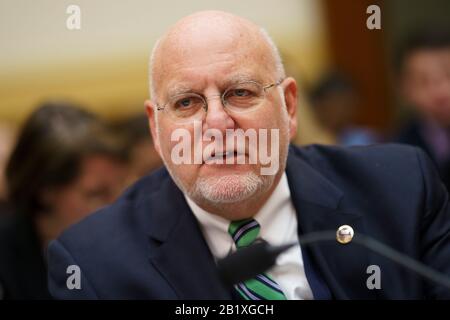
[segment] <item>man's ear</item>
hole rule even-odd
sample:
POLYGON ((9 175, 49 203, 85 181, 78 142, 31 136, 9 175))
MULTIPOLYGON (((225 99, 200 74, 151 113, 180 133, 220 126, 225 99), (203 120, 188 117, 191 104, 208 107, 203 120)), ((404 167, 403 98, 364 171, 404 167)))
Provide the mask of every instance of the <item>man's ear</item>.
POLYGON ((295 138, 297 134, 297 114, 298 90, 296 82, 294 78, 288 77, 283 81, 282 86, 284 94, 285 102, 289 119, 289 134, 291 140, 295 138))
POLYGON ((146 100, 144 104, 146 109, 146 112, 148 117, 150 130, 153 140, 155 149, 158 153, 162 159, 161 152, 158 136, 156 126, 156 117, 152 102, 150 100, 146 100))

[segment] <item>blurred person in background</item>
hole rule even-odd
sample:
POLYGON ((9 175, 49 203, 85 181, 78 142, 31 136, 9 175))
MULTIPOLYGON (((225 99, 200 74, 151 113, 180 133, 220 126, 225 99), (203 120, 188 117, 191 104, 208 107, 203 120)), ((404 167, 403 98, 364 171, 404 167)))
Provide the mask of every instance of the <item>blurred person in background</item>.
POLYGON ((5 170, 6 164, 14 142, 14 131, 12 127, 6 124, 0 124, 0 214, 1 214, 7 211, 7 194, 5 176, 5 170))
POLYGON ((162 166, 162 161, 154 147, 153 141, 149 132, 149 128, 148 119, 145 113, 140 114, 136 114, 126 118, 122 118, 113 122, 112 127, 113 131, 118 133, 123 137, 122 141, 124 142, 124 151, 127 155, 128 161, 128 173, 126 185, 130 185, 140 178, 152 172, 156 169, 162 166))
POLYGON ((367 145, 377 142, 378 138, 376 134, 368 128, 354 126, 355 114, 359 101, 359 96, 351 80, 341 73, 335 72, 327 72, 312 88, 309 95, 312 108, 317 120, 321 126, 333 136, 335 137, 335 143, 342 145, 367 145))
POLYGON ((45 299, 50 298, 47 288, 46 266, 44 262, 45 249, 49 241, 56 238, 64 229, 83 218, 96 209, 113 201, 118 193, 122 191, 126 173, 122 148, 117 139, 96 116, 76 106, 64 102, 46 103, 32 113, 23 126, 6 168, 6 174, 9 196, 14 212, 1 218, 0 223, 0 291, 5 299, 45 299))
POLYGON ((399 88, 402 97, 415 114, 393 139, 398 142, 419 146, 428 153, 437 166, 442 179, 448 190, 450 186, 450 30, 434 28, 429 30, 424 30, 411 34, 397 53, 396 62, 396 69, 400 85, 399 88))

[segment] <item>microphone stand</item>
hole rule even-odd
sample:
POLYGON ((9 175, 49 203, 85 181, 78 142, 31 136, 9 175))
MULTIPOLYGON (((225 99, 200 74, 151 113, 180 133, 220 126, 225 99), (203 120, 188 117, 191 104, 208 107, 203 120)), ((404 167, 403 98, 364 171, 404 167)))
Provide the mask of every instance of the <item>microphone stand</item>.
MULTIPOLYGON (((279 254, 297 245, 307 245, 327 241, 336 241, 336 231, 322 231, 309 233, 300 237, 298 243, 292 243, 279 246, 272 246, 264 241, 255 244, 245 248, 240 249, 228 256, 218 261, 217 265, 218 269, 219 275, 225 285, 231 286, 244 281, 264 272, 271 268, 274 264, 279 254)), ((389 259, 429 280, 450 290, 450 276, 439 272, 418 261, 370 237, 356 233, 351 241, 373 251, 376 253, 389 259)))

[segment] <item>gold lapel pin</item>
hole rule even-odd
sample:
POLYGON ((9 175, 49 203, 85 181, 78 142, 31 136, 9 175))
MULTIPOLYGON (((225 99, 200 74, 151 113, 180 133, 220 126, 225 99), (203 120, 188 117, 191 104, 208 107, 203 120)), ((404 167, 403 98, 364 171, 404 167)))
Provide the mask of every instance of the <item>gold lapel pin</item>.
POLYGON ((354 235, 354 231, 352 227, 348 225, 341 225, 337 230, 336 235, 336 239, 339 243, 343 244, 347 244, 351 242, 352 240, 354 235))

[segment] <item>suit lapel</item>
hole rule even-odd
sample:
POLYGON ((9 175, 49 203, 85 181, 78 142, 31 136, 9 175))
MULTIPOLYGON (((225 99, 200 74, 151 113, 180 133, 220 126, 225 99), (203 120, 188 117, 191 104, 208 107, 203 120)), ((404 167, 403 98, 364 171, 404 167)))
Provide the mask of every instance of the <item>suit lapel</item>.
POLYGON ((186 202, 181 192, 171 179, 167 177, 162 184, 160 190, 148 198, 152 206, 151 211, 141 210, 151 217, 146 226, 150 240, 151 249, 150 262, 168 282, 180 299, 231 299, 230 294, 222 285, 216 272, 216 265, 196 220, 186 202))
MULTIPOLYGON (((299 157, 292 154, 296 151, 291 150, 286 168, 293 203, 297 213, 299 235, 320 231, 335 231, 343 224, 349 225, 355 230, 355 237, 359 233, 364 234, 363 220, 361 215, 345 208, 344 202, 346 195, 307 163, 299 157)), ((366 284, 367 276, 366 269, 369 265, 367 250, 353 243, 343 245, 335 241, 313 243, 303 250, 308 250, 318 270, 336 299, 349 299, 353 298, 368 299, 377 297, 372 291, 367 289, 366 284)))
MULTIPOLYGON (((217 274, 215 262, 203 237, 197 222, 179 189, 166 174, 159 191, 146 198, 145 204, 139 210, 139 214, 146 217, 141 219, 149 237, 150 262, 160 273, 172 287, 177 297, 181 299, 231 299, 230 292, 223 287, 217 274)), ((295 154, 291 148, 288 159, 286 170, 293 203, 298 215, 299 235, 317 231, 336 231, 338 227, 344 224, 352 226, 356 235, 364 232, 363 218, 360 214, 345 206, 346 195, 305 161, 295 154)), ((311 244, 306 248, 311 255, 318 270, 336 299, 375 299, 377 294, 366 288, 367 277, 366 268, 370 265, 367 250, 353 243, 342 245, 336 241, 311 244)))

